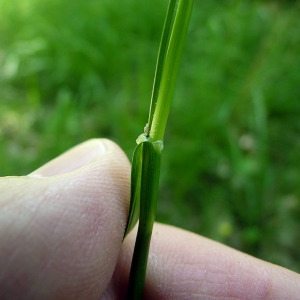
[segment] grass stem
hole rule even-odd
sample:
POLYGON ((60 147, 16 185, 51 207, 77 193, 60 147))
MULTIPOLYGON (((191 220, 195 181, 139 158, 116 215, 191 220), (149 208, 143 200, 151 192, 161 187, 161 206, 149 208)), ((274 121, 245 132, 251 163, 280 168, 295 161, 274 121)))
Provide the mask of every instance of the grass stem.
POLYGON ((163 137, 175 86, 183 46, 190 18, 193 2, 193 0, 178 0, 178 5, 176 5, 177 0, 170 0, 167 15, 164 26, 157 62, 150 108, 148 123, 144 134, 140 135, 137 140, 138 144, 134 152, 132 168, 131 187, 131 197, 129 218, 125 233, 125 236, 135 224, 139 217, 139 223, 138 230, 131 267, 128 291, 128 299, 135 300, 141 299, 143 295, 149 249, 153 226, 155 219, 160 172, 161 153, 163 146, 163 137))

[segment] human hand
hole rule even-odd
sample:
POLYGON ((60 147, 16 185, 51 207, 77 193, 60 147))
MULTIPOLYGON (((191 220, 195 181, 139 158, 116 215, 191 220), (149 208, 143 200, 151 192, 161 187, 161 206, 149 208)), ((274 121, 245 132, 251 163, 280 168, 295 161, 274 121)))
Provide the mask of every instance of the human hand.
MULTIPOLYGON (((0 179, 0 299, 125 299, 127 285, 136 232, 133 230, 121 244, 128 214, 130 187, 130 165, 126 157, 119 147, 108 140, 91 140, 74 148, 27 176, 19 177, 5 177, 0 179)), ((300 275, 288 270, 262 261, 195 234, 169 226, 158 224, 154 226, 149 258, 145 289, 145 299, 300 299, 300 275)))

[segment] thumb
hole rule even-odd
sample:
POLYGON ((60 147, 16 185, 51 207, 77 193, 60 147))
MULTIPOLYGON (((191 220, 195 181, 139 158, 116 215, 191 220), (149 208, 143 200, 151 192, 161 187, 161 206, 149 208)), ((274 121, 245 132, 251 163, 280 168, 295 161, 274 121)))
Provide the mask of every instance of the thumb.
POLYGON ((113 273, 121 245, 127 217, 130 188, 130 165, 125 155, 119 147, 111 141, 103 139, 94 139, 81 144, 58 157, 27 176, 21 177, 8 177, 0 179, 0 191, 1 195, 0 204, 0 299, 93 299, 100 296, 104 291, 113 273))

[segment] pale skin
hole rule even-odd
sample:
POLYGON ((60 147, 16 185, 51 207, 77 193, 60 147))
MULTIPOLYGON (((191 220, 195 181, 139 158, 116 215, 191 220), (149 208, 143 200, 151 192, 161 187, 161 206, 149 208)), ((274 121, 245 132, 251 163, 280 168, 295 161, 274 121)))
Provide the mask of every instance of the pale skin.
MULTIPOLYGON (((53 160, 27 176, 17 177, 5 177, 0 179, 0 299, 124 299, 135 237, 135 230, 122 242, 128 212, 130 188, 130 163, 121 149, 111 141, 103 139, 94 139, 79 145, 53 160)), ((155 224, 150 251, 144 296, 144 299, 300 299, 300 275, 294 272, 247 255, 201 236, 167 225, 155 224)))

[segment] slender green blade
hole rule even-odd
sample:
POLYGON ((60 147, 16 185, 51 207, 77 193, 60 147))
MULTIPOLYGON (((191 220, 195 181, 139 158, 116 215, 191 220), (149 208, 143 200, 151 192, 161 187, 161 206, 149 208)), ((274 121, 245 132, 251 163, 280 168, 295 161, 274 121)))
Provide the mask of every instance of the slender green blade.
POLYGON ((148 122, 144 133, 137 138, 138 145, 135 150, 133 158, 132 173, 130 213, 125 235, 131 230, 139 218, 139 223, 137 235, 131 267, 128 291, 128 299, 133 300, 141 299, 143 294, 149 249, 153 226, 155 219, 155 215, 158 191, 161 157, 161 153, 163 146, 163 137, 173 94, 182 50, 190 18, 194 0, 178 0, 178 4, 176 14, 174 19, 174 13, 177 0, 170 0, 169 7, 163 33, 156 70, 148 122))
POLYGON ((165 129, 174 92, 180 62, 184 43, 191 15, 194 0, 179 0, 178 6, 175 17, 168 47, 164 61, 163 70, 160 83, 158 95, 155 104, 155 109, 150 127, 150 140, 154 141, 157 140, 163 140, 165 129))
POLYGON ((151 99, 148 122, 150 128, 151 127, 153 116, 154 111, 159 91, 164 64, 166 54, 173 23, 174 16, 176 5, 177 0, 170 0, 164 25, 158 55, 155 72, 151 99))
MULTIPOLYGON (((177 11, 174 20, 174 15, 176 8, 176 4, 177 0, 170 0, 167 15, 164 26, 158 57, 153 89, 148 123, 150 127, 150 141, 155 142, 162 141, 172 98, 182 50, 189 22, 194 0, 179 0, 177 11), (155 125, 152 127, 152 122, 155 125)), ((139 218, 140 200, 141 178, 142 153, 141 146, 142 142, 140 141, 134 152, 132 165, 131 180, 131 195, 129 213, 129 217, 124 236, 125 237, 135 225, 139 218)), ((148 139, 149 132, 145 132, 144 139, 148 139)))

